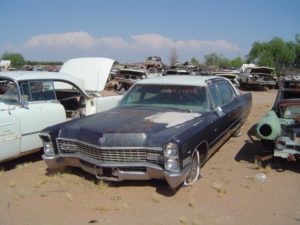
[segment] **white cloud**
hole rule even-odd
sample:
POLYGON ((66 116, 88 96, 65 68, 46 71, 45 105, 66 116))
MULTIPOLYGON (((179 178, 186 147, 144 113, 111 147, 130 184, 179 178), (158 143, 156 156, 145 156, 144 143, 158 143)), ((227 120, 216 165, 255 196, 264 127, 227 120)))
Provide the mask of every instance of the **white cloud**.
POLYGON ((96 42, 96 40, 87 33, 85 32, 67 32, 69 33, 51 34, 46 34, 35 36, 29 39, 24 45, 26 47, 32 48, 39 47, 44 47, 63 48, 71 47, 82 48, 90 48, 95 46, 96 42))
POLYGON ((120 49, 129 48, 129 44, 121 38, 119 37, 114 38, 112 37, 105 37, 97 39, 97 45, 113 49, 120 49))
POLYGON ((134 48, 139 47, 143 47, 159 49, 164 48, 172 48, 176 47, 176 43, 173 39, 161 36, 162 35, 156 34, 144 34, 140 35, 136 35, 130 37, 135 41, 131 44, 134 48))
POLYGON ((132 39, 136 42, 132 44, 134 47, 141 46, 158 49, 165 48, 171 49, 169 48, 187 49, 201 50, 222 51, 226 51, 237 52, 240 50, 238 46, 232 43, 230 43, 224 40, 204 41, 206 40, 176 40, 169 38, 156 34, 142 34, 144 35, 140 35, 132 36, 132 39))
POLYGON ((76 48, 85 50, 97 47, 103 47, 107 48, 116 49, 128 48, 129 44, 120 37, 108 37, 96 38, 91 36, 85 32, 66 32, 68 33, 50 34, 46 34, 35 36, 29 39, 24 45, 25 47, 30 48, 46 47, 57 48, 76 48))
POLYGON ((239 52, 239 47, 232 43, 228 42, 224 40, 215 40, 211 41, 203 40, 175 40, 171 38, 162 36, 158 34, 147 34, 135 35, 131 36, 131 41, 130 43, 126 41, 120 37, 105 37, 97 38, 92 36, 85 32, 67 32, 69 33, 50 34, 46 34, 35 36, 29 39, 24 45, 25 47, 32 48, 40 47, 63 48, 73 48, 88 49, 98 47, 103 47, 113 49, 141 49, 139 48, 148 49, 168 49, 172 48, 185 49, 220 51, 239 52))
POLYGON ((210 53, 215 52, 223 55, 226 57, 234 57, 239 54, 241 50, 236 44, 223 40, 176 39, 158 34, 145 34, 133 35, 128 38, 115 36, 116 37, 95 37, 86 32, 80 31, 82 32, 74 32, 43 34, 34 36, 20 46, 20 45, 7 44, 3 51, 15 49, 15 52, 19 52, 24 54, 26 58, 39 60, 48 58, 52 59, 63 60, 74 57, 96 56, 111 57, 121 61, 139 61, 150 55, 158 55, 166 59, 169 57, 170 49, 175 48, 181 60, 188 60, 192 57, 198 58, 210 53))

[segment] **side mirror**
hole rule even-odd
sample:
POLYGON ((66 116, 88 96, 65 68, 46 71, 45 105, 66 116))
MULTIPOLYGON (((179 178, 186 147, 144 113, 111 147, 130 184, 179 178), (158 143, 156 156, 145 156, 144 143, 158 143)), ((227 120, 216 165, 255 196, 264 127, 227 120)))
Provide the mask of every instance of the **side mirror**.
POLYGON ((27 101, 22 101, 21 103, 21 107, 27 109, 29 109, 29 105, 27 101))
POLYGON ((221 117, 225 114, 224 113, 221 107, 219 105, 215 110, 216 114, 220 117, 221 117))

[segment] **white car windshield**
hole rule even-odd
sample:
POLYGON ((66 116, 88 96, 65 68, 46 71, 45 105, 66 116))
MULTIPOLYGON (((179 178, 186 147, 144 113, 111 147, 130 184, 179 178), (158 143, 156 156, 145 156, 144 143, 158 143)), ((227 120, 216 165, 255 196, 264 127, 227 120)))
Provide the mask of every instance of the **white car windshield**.
POLYGON ((120 104, 121 106, 130 107, 148 107, 165 108, 169 108, 179 110, 183 110, 196 111, 203 112, 208 111, 208 100, 206 91, 205 87, 194 86, 172 85, 135 85, 125 96, 120 104))

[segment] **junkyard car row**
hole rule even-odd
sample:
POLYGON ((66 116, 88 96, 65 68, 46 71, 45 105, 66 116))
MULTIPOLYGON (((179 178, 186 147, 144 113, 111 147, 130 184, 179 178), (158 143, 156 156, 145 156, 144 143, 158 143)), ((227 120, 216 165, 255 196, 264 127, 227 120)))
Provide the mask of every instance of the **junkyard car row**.
MULTIPOLYGON (((126 91, 124 95, 102 97, 99 93, 104 89, 111 77, 114 60, 105 58, 80 58, 67 61, 61 68, 59 73, 41 72, 0 72, 0 162, 39 150, 43 145, 44 152, 43 157, 50 170, 63 169, 67 167, 78 167, 100 179, 111 181, 165 179, 171 188, 179 188, 182 184, 191 185, 200 177, 200 169, 213 153, 232 136, 238 136, 241 128, 250 112, 252 101, 251 93, 240 93, 235 86, 238 82, 242 85, 241 77, 229 72, 231 80, 225 78, 224 73, 218 73, 214 76, 185 75, 181 74, 173 75, 161 72, 161 68, 150 67, 148 70, 127 68, 119 69, 113 73, 118 85, 126 91)), ((274 155, 292 160, 296 159, 299 155, 298 133, 300 80, 297 75, 282 79, 276 101, 273 108, 257 125, 257 135, 265 146, 271 147, 274 155)), ((262 85, 269 85, 272 89, 274 81, 264 72, 255 72, 256 66, 248 75, 258 81, 263 79, 262 85), (260 75, 264 78, 256 77, 260 75)), ((161 62, 160 57, 150 57, 147 62, 152 61, 161 62)))

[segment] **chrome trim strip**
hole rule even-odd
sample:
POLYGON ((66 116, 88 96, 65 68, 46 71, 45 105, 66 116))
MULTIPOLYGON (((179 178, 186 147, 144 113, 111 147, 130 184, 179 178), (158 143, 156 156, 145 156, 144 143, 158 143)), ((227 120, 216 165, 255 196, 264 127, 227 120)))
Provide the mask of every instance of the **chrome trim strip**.
POLYGON ((123 147, 112 147, 100 146, 92 144, 86 142, 80 141, 76 139, 66 138, 62 138, 60 137, 56 139, 56 141, 57 147, 59 143, 58 142, 59 140, 66 141, 71 141, 77 143, 83 144, 88 146, 91 147, 99 149, 106 150, 117 149, 115 150, 123 149, 125 150, 130 149, 137 150, 141 149, 146 150, 151 150, 159 152, 163 152, 163 151, 162 147, 142 147, 144 146, 138 147, 125 146, 123 147))
POLYGON ((26 133, 22 134, 22 136, 26 136, 40 133, 40 131, 36 131, 34 132, 26 133))

